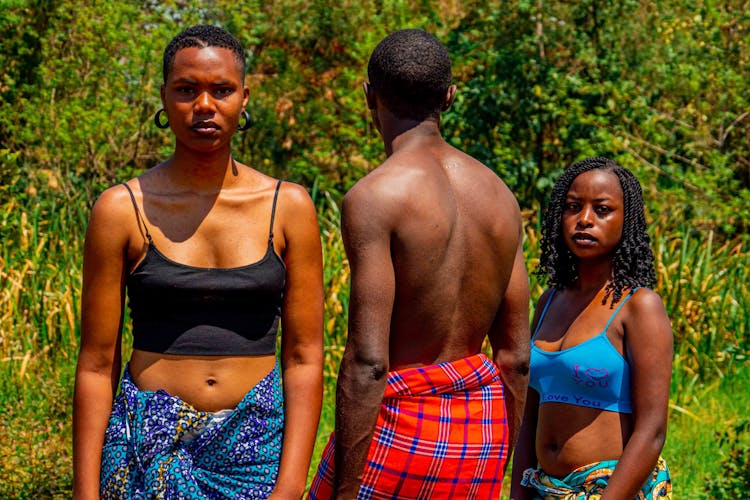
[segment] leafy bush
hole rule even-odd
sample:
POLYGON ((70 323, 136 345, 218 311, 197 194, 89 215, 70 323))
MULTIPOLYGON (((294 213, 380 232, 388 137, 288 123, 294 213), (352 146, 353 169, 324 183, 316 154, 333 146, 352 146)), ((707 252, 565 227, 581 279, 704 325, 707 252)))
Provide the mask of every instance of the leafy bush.
POLYGON ((708 494, 708 498, 727 499, 734 499, 745 498, 750 490, 750 420, 744 420, 731 426, 726 430, 716 435, 720 448, 729 448, 721 462, 721 474, 716 477, 708 477, 705 490, 708 494))

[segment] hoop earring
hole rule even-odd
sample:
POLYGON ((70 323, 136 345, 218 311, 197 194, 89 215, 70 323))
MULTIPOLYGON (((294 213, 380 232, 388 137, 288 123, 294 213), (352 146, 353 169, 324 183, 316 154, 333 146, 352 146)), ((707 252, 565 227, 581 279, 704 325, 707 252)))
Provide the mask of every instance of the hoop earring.
POLYGON ((161 114, 166 112, 163 108, 158 110, 154 117, 154 122, 157 127, 161 129, 165 129, 169 127, 168 117, 167 116, 167 121, 163 123, 160 120, 161 114))
POLYGON ((237 129, 239 131, 245 131, 251 127, 253 123, 251 118, 249 114, 246 110, 241 111, 240 123, 243 116, 245 120, 245 123, 241 125, 238 122, 237 129))

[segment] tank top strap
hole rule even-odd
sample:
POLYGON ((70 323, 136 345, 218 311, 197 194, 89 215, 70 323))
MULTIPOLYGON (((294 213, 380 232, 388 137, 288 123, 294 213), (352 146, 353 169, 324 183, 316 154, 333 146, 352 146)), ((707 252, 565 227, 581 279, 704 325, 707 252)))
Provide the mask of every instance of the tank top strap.
POLYGON ((139 226, 142 226, 145 232, 146 237, 150 245, 152 243, 152 239, 145 222, 145 219, 135 199, 134 194, 130 188, 127 183, 121 183, 127 190, 130 196, 134 209, 139 226))
POLYGON ((603 332, 607 332, 610 325, 621 308, 640 287, 636 287, 631 290, 622 300, 610 317, 603 331, 603 332))
POLYGON ((547 311, 550 304, 557 290, 553 288, 543 309, 536 326, 532 336, 532 340, 536 335, 542 323, 547 311))
POLYGON ((271 218, 270 217, 269 238, 269 242, 273 242, 273 228, 275 216, 275 212, 277 204, 277 200, 279 192, 280 187, 283 181, 282 179, 279 179, 276 186, 273 200, 271 218))

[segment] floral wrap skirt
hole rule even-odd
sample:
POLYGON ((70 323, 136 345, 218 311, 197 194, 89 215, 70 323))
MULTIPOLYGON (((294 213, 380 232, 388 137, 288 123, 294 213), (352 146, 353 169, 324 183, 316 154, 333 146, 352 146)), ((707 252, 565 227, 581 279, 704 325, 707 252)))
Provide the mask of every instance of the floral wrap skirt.
MULTIPOLYGON (((540 469, 527 469, 521 482, 525 486, 534 488, 538 491, 535 500, 596 500, 600 498, 617 464, 617 460, 610 460, 595 463, 578 468, 562 479, 550 476, 540 469)), ((641 489, 634 498, 638 500, 650 500, 671 499, 672 495, 671 477, 665 460, 659 456, 656 466, 641 489)))
POLYGON ((141 391, 132 382, 129 371, 125 370, 106 431, 101 464, 101 497, 107 499, 266 499, 273 490, 278 472, 282 443, 284 416, 280 374, 277 366, 245 395, 235 409, 214 413, 198 411, 184 401, 163 391, 141 391))

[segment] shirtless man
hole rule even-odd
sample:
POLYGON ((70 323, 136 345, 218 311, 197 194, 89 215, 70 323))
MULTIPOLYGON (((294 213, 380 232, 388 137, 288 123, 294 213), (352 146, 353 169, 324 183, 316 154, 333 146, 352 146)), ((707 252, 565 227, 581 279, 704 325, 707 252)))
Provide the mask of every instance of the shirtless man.
POLYGON ((446 143, 439 132, 440 113, 448 109, 455 96, 448 53, 438 40, 424 31, 411 29, 393 32, 378 45, 370 58, 364 92, 375 125, 383 138, 387 160, 361 180, 345 195, 341 227, 351 271, 348 341, 338 378, 335 438, 329 442, 310 493, 310 498, 380 498, 382 494, 404 498, 499 498, 505 466, 519 429, 526 393, 529 353, 528 281, 522 253, 522 225, 518 204, 506 185, 488 167, 446 143), (481 354, 484 339, 489 337, 493 360, 481 354))

